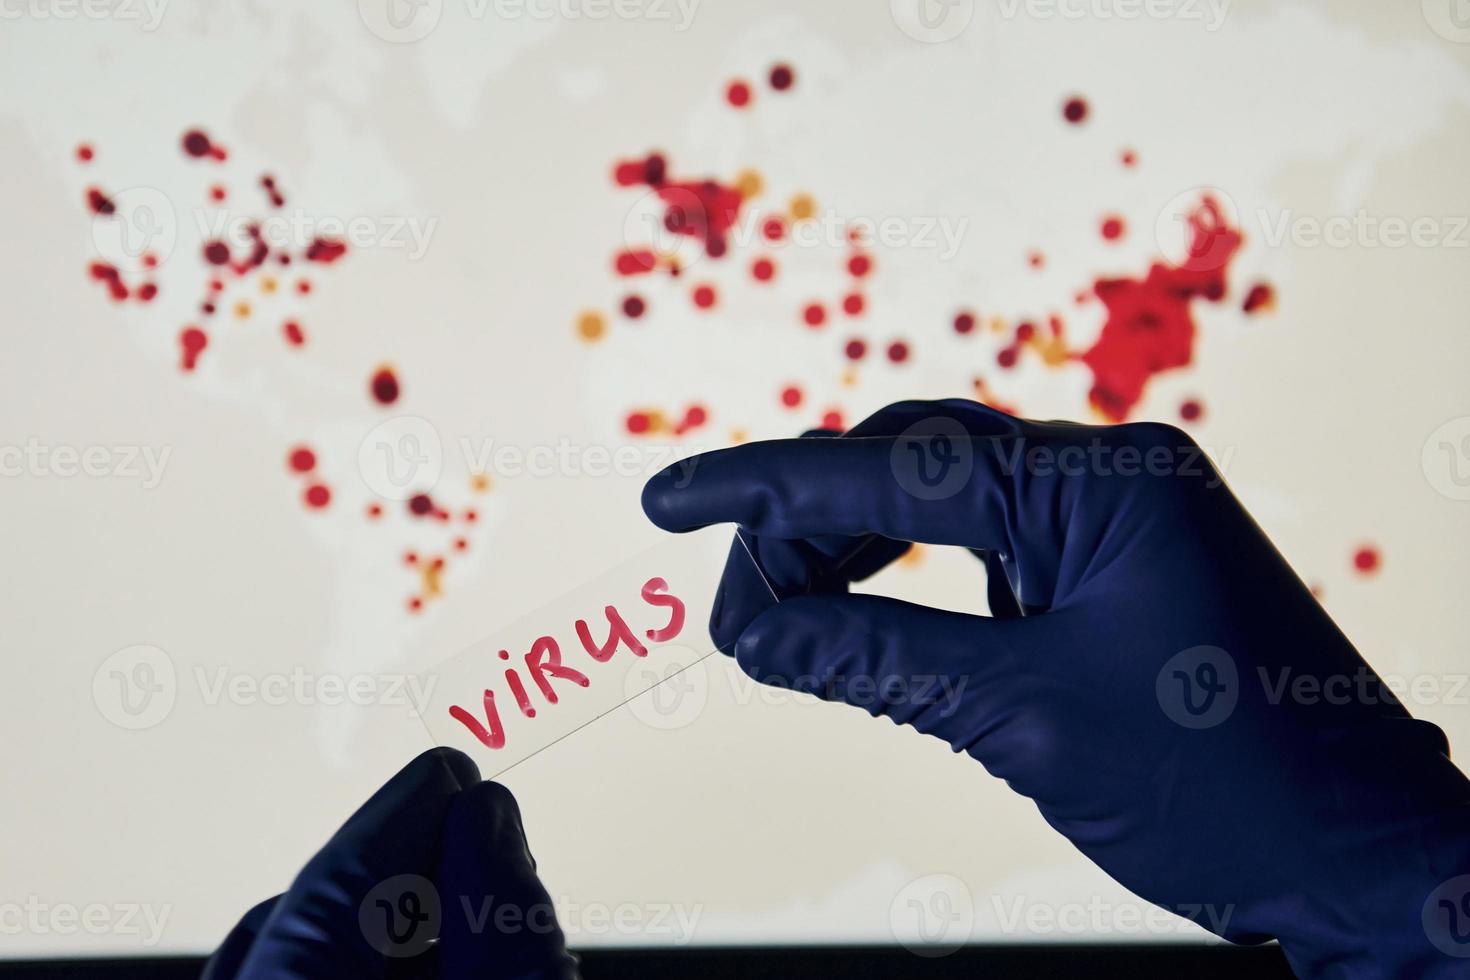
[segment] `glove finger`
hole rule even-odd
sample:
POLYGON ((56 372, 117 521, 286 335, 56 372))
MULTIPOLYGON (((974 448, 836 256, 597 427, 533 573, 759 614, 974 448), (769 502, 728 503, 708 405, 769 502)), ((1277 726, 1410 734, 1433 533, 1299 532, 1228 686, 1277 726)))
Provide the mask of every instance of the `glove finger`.
POLYGON ((565 938, 555 918, 552 899, 538 877, 515 800, 509 790, 494 782, 484 782, 461 793, 451 804, 442 835, 443 851, 437 876, 444 909, 438 952, 440 975, 449 978, 514 977, 518 980, 576 980, 578 959, 566 950, 565 938))
POLYGON ((207 962, 199 980, 234 980, 265 922, 282 896, 278 895, 259 903, 248 911, 231 931, 207 962))
POLYGON ((982 690, 1014 664, 1012 642, 996 642, 1001 621, 912 604, 879 596, 853 595, 837 597, 792 599, 760 615, 736 642, 736 663, 755 680, 812 694, 825 700, 844 702, 955 743, 959 700, 971 690, 982 690))
POLYGON ((837 534, 853 537, 874 534, 900 540, 1008 550, 1012 491, 1004 447, 985 440, 958 439, 947 444, 957 466, 966 468, 949 492, 927 493, 922 483, 912 482, 906 449, 922 449, 916 441, 881 437, 820 440, 783 440, 749 444, 701 455, 682 489, 675 486, 670 470, 654 476, 645 487, 642 504, 651 521, 668 531, 687 531, 717 523, 735 523, 755 535, 791 539, 837 534))
MULTIPOLYGON (((981 404, 959 400, 933 401, 908 400, 884 407, 853 426, 845 435, 849 437, 899 436, 909 429, 935 417, 963 418, 965 429, 973 436, 1000 436, 1020 434, 1023 424, 1021 420, 981 404)), ((877 573, 909 550, 911 542, 872 535, 857 539, 834 537, 820 538, 819 550, 837 559, 848 582, 861 581, 877 573)))
POLYGON ((305 866, 284 896, 278 901, 241 968, 240 977, 276 980, 347 976, 370 978, 386 976, 388 958, 405 958, 426 951, 436 929, 437 894, 428 876, 434 874, 441 830, 450 802, 465 786, 479 783, 478 768, 464 753, 442 748, 422 753, 376 792, 305 866))
POLYGON ((731 545, 722 579, 717 589, 711 615, 710 632, 717 648, 731 654, 736 640, 753 619, 779 602, 796 596, 845 594, 850 580, 845 567, 839 569, 831 559, 817 552, 810 541, 760 538, 738 530, 731 545))
MULTIPOLYGON (((858 538, 835 535, 818 537, 803 542, 762 537, 736 530, 713 605, 710 626, 711 636, 720 651, 733 654, 733 647, 741 632, 755 617, 780 601, 797 595, 845 593, 848 582, 867 576, 861 573, 877 559, 886 565, 888 559, 869 546, 884 540, 873 536, 858 538), (863 562, 851 561, 861 557, 863 562)), ((833 438, 841 435, 833 429, 813 429, 802 433, 801 439, 833 438)))
MULTIPOLYGON (((800 595, 846 593, 848 583, 864 580, 891 564, 911 547, 909 542, 877 535, 818 535, 801 542, 737 532, 739 539, 733 542, 711 617, 711 633, 719 649, 729 652, 744 627, 776 602, 800 595)), ((910 401, 888 406, 858 423, 846 437, 897 435, 939 411, 954 409, 953 404, 910 401)), ((962 403, 966 410, 966 428, 972 431, 999 434, 1014 431, 1018 420, 983 407, 962 403)), ((843 435, 834 430, 817 429, 802 433, 802 439, 829 439, 843 435)))

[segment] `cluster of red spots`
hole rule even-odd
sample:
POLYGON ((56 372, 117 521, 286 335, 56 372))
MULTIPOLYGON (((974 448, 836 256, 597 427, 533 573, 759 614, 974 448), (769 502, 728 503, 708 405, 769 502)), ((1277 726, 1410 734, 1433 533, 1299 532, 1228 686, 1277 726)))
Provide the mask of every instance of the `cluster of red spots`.
POLYGON ((86 192, 87 203, 90 210, 96 215, 107 216, 115 213, 116 207, 113 201, 97 187, 89 187, 86 192))
POLYGON ((1353 560, 1354 567, 1357 572, 1364 575, 1375 573, 1381 568, 1382 558, 1378 549, 1370 544, 1361 547, 1354 553, 1353 560))
POLYGON ((1126 227, 1124 219, 1116 215, 1109 215, 1104 218, 1100 225, 1100 231, 1103 239, 1107 241, 1117 241, 1122 239, 1125 233, 1126 227))
MULTIPOLYGON (((88 274, 91 279, 100 283, 107 289, 110 296, 115 302, 123 302, 131 298, 144 303, 151 302, 159 293, 158 285, 151 281, 145 281, 132 290, 123 280, 122 273, 115 265, 99 260, 94 260, 88 264, 88 274)), ((144 263, 151 269, 156 263, 144 263)))
POLYGON ((269 174, 264 174, 260 179, 260 184, 273 207, 280 208, 285 204, 285 198, 279 189, 275 178, 269 174))
POLYGON ((91 278, 104 284, 109 290, 110 294, 114 300, 121 301, 127 300, 130 294, 128 287, 122 281, 120 271, 108 262, 94 261, 89 264, 89 273, 91 278))
POLYGON ((632 276, 652 272, 657 267, 657 257, 653 251, 648 249, 626 249, 617 253, 614 258, 614 268, 619 276, 632 276))
POLYGON ((1109 421, 1123 421, 1139 401, 1149 377, 1191 363, 1196 328, 1190 304, 1197 298, 1216 303, 1225 296, 1228 265, 1244 241, 1239 231, 1229 226, 1214 199, 1206 195, 1197 209, 1188 215, 1191 233, 1188 256, 1178 266, 1155 261, 1144 279, 1099 279, 1093 290, 1108 312, 1097 342, 1078 358, 1092 370, 1094 381, 1089 395, 1092 403, 1109 421))
POLYGON ((1067 122, 1075 125, 1080 124, 1086 120, 1090 111, 1087 101, 1079 96, 1072 96, 1065 101, 1063 107, 1063 116, 1067 122))
MULTIPOLYGON (((446 556, 438 554, 421 555, 411 550, 403 553, 402 564, 419 579, 419 590, 407 599, 407 607, 412 612, 422 611, 428 601, 443 594, 443 577, 447 567, 446 556)), ((469 550, 470 542, 463 529, 455 528, 456 515, 438 503, 425 492, 410 498, 405 504, 408 518, 415 521, 428 519, 445 526, 450 535, 448 545, 453 552, 463 554, 469 550)), ((478 519, 478 513, 471 508, 462 511, 458 516, 458 523, 467 526, 475 524, 478 519)), ((481 474, 472 479, 472 488, 481 493, 489 487, 489 478, 481 474)), ((374 504, 369 507, 369 519, 376 519, 382 516, 381 506, 374 504)))
POLYGON ((1274 288, 1270 285, 1265 283, 1257 283, 1250 288, 1242 304, 1242 311, 1248 314, 1267 312, 1274 309, 1276 300, 1274 288))
POLYGON ((693 302, 696 307, 702 309, 709 309, 714 307, 717 298, 715 288, 708 284, 702 284, 694 288, 692 295, 693 302))
POLYGON ((776 271, 775 263, 769 258, 762 257, 754 260, 751 266, 751 274, 753 279, 760 282, 769 282, 775 277, 776 271))
POLYGON ((325 264, 333 263, 345 255, 347 249, 345 243, 332 239, 318 237, 311 242, 305 250, 304 257, 309 261, 325 264))
POLYGON ((196 158, 207 158, 216 162, 221 162, 227 159, 227 152, 224 147, 214 143, 206 133, 199 129, 193 129, 186 132, 181 139, 181 144, 184 151, 188 156, 196 158))
POLYGON ((400 384, 395 371, 391 366, 385 365, 379 367, 371 377, 369 386, 371 394, 374 400, 384 406, 391 405, 397 401, 401 393, 400 384))
POLYGON ((659 410, 634 410, 625 417, 625 428, 629 434, 647 436, 665 434, 681 436, 708 423, 709 419, 708 409, 698 404, 690 404, 677 419, 672 419, 659 410))
POLYGON ((1201 401, 1197 399, 1187 399, 1180 405, 1179 412, 1181 419, 1186 422, 1195 422, 1201 420, 1204 414, 1204 407, 1201 401))
POLYGON ((621 161, 615 165, 614 178, 619 187, 645 185, 654 189, 664 208, 662 223, 666 230, 673 234, 692 238, 701 243, 705 254, 713 258, 724 256, 728 246, 728 234, 738 219, 744 196, 738 187, 727 185, 713 179, 673 180, 669 178, 668 164, 664 155, 653 153, 642 159, 621 161))
MULTIPOLYGON (((198 253, 204 297, 200 305, 204 315, 213 315, 223 303, 228 289, 247 284, 258 287, 260 294, 274 294, 280 287, 273 273, 276 267, 287 268, 297 259, 320 264, 335 263, 347 253, 344 243, 319 237, 298 252, 269 247, 258 222, 247 225, 248 240, 240 242, 207 241, 198 253)), ((143 254, 141 283, 126 282, 122 270, 100 258, 88 264, 88 277, 104 285, 116 300, 134 298, 145 303, 157 297, 159 289, 150 274, 160 264, 156 255, 143 254)), ((285 461, 288 473, 301 480, 301 501, 308 510, 323 510, 332 504, 334 493, 319 472, 317 451, 307 445, 288 448, 285 461)), ((205 351, 211 344, 211 336, 204 327, 193 323, 182 326, 177 335, 181 371, 195 372, 205 351)), ((227 160, 227 151, 199 129, 184 133, 180 145, 187 156, 218 163, 227 160)), ((369 395, 384 406, 398 401, 401 383, 391 367, 380 367, 369 381, 369 395)), ((445 560, 437 558, 422 563, 423 591, 414 601, 416 608, 440 592, 439 575, 445 560)), ((85 193, 88 209, 95 215, 114 215, 119 208, 99 190, 92 188, 85 193)), ((286 343, 296 348, 305 344, 306 334, 297 319, 283 319, 280 329, 286 343)), ((274 175, 263 174, 258 182, 273 207, 284 206, 284 196, 274 175)), ((202 183, 206 197, 219 204, 228 197, 226 181, 202 183)), ((445 551, 465 552, 471 542, 461 532, 445 541, 445 551)), ((374 501, 366 506, 366 520, 378 522, 384 520, 384 505, 374 501)), ((235 296, 231 306, 240 318, 248 317, 251 304, 247 298, 235 296)), ((81 144, 76 151, 77 160, 88 164, 96 155, 91 145, 81 144)), ((305 296, 313 290, 310 279, 296 278, 295 291, 305 296)), ((476 493, 489 489, 489 479, 479 474, 471 483, 476 493)), ((433 506, 433 516, 446 524, 455 520, 446 509, 433 506)), ((465 510, 462 519, 466 526, 478 520, 474 510, 465 510)))
POLYGON ((302 493, 303 502, 308 508, 320 510, 328 506, 332 496, 329 487, 316 476, 317 456, 309 446, 299 445, 289 452, 287 458, 288 470, 293 474, 301 477, 307 481, 302 493))

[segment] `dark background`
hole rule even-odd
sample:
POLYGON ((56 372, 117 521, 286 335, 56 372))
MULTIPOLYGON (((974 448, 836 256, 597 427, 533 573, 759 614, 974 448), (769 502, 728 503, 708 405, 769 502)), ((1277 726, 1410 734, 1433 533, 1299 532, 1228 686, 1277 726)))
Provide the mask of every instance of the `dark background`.
MULTIPOLYGON (((1062 978, 1185 977, 1195 980, 1247 977, 1257 980, 1293 977, 1279 949, 1275 946, 1255 948, 1113 945, 969 946, 945 957, 926 959, 899 948, 785 948, 591 951, 581 953, 585 980, 624 978, 647 980, 697 977, 701 980, 736 978, 837 977, 900 980, 904 978, 1029 978, 1062 978)), ((184 980, 198 977, 204 961, 195 957, 150 959, 0 962, 0 978, 34 980, 184 980)))

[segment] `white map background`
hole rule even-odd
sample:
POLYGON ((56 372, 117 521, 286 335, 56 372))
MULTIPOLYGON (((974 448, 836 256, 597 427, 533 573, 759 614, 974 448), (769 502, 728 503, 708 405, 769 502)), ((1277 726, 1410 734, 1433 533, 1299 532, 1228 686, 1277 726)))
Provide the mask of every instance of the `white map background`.
MULTIPOLYGON (((1431 436, 1470 433, 1467 243, 1456 220, 1470 213, 1470 35, 1450 4, 1234 2, 1217 28, 1205 4, 1159 5, 1170 16, 1123 19, 1112 4, 958 4, 969 25, 945 43, 916 42, 882 3, 702 0, 685 26, 671 1, 629 19, 430 0, 418 41, 387 43, 375 4, 172 3, 69 18, 59 0, 5 6, 0 61, 5 356, 0 359, 0 444, 168 448, 163 480, 6 475, 0 613, 10 683, 0 686, 6 801, 0 808, 0 903, 145 904, 168 913, 156 950, 205 950, 254 902, 275 892, 357 803, 424 744, 406 711, 207 703, 193 673, 408 671, 426 667, 655 540, 636 510, 641 477, 496 477, 471 549, 427 615, 406 615, 398 538, 362 523, 356 446, 382 415, 361 394, 373 364, 392 359, 406 383, 402 412, 431 420, 445 446, 445 494, 461 494, 468 472, 459 445, 618 447, 630 406, 708 404, 716 417, 692 442, 719 445, 737 424, 755 436, 786 435, 815 420, 780 409, 775 393, 790 380, 854 418, 899 397, 965 394, 977 369, 1030 415, 1085 418, 1085 371, 991 370, 994 347, 955 338, 947 323, 960 304, 1011 318, 1060 305, 1098 274, 1140 274, 1162 247, 1152 230, 1169 201, 1202 185, 1223 190, 1248 234, 1237 278, 1271 280, 1282 300, 1272 315, 1244 319, 1235 303, 1200 307, 1196 367, 1157 380, 1136 414, 1174 421, 1182 398, 1205 400, 1198 440, 1228 459, 1231 483, 1381 673, 1441 682, 1441 696, 1412 705, 1470 752, 1464 602, 1470 512, 1431 436), (82 188, 148 186, 191 208, 201 179, 176 144, 194 124, 226 143, 243 178, 270 168, 302 210, 433 227, 421 256, 387 244, 356 249, 317 279, 303 355, 244 339, 219 346, 213 367, 182 378, 171 341, 196 294, 166 290, 154 307, 113 306, 83 272, 95 246, 82 188), (868 364, 854 389, 840 387, 838 334, 795 327, 800 298, 832 288, 836 250, 798 254, 775 297, 752 298, 737 265, 701 269, 730 299, 706 319, 675 292, 653 290, 650 316, 587 347, 570 327, 584 306, 611 308, 622 292, 606 271, 636 196, 610 187, 613 159, 666 150, 682 176, 760 168, 774 199, 805 190, 838 215, 964 223, 957 252, 880 248, 863 331, 915 345, 910 365, 868 364), (138 643, 166 650, 182 682, 169 717, 143 732, 118 729, 92 699, 93 674, 112 653, 138 643), (1444 239, 1431 246, 1271 244, 1271 226, 1359 214, 1435 221, 1444 239), (305 513, 280 461, 300 439, 313 443, 341 496, 326 516, 305 513), (737 114, 721 101, 728 78, 758 78, 778 59, 797 67, 796 89, 737 114), (1079 91, 1095 113, 1080 130, 1061 125, 1057 107, 1079 91), (1104 211, 1127 217, 1129 238, 1104 246, 1095 230, 1104 211), (1364 542, 1382 549, 1380 573, 1355 575, 1350 556, 1364 542), (1124 145, 1142 154, 1136 173, 1114 164, 1124 145), (81 140, 98 148, 88 169, 72 159, 81 140), (1025 268, 1030 247, 1048 253, 1044 271, 1025 268)), ((509 773, 551 892, 583 907, 675 903, 698 912, 694 933, 610 932, 571 916, 576 942, 889 941, 910 896, 933 902, 932 875, 974 897, 965 934, 990 939, 1199 937, 1184 928, 1142 933, 1117 924, 1141 905, 1090 867, 1002 785, 940 744, 834 707, 767 703, 717 675, 702 714, 673 732, 619 713, 509 773), (1080 927, 1010 925, 1015 908, 1074 909, 1104 907, 1080 927)), ((932 554, 876 584, 944 605, 973 605, 982 581, 966 559, 932 554)), ((145 949, 145 936, 48 930, 6 933, 7 954, 145 949)), ((165 278, 193 264, 188 220, 165 278)))

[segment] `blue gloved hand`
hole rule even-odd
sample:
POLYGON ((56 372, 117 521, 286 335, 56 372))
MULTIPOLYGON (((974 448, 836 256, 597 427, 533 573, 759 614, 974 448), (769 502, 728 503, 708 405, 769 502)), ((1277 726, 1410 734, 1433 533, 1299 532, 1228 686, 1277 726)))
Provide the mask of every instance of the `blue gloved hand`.
POLYGON ((715 606, 712 633, 752 677, 850 702, 944 740, 1035 801, 1046 821, 1128 889, 1240 943, 1278 938, 1297 972, 1324 978, 1470 975, 1470 869, 1470 784, 1449 760, 1442 731, 1410 717, 1334 624, 1185 434, 1159 423, 1100 427, 1026 421, 959 400, 891 405, 842 437, 754 443, 699 456, 651 479, 642 499, 652 521, 670 531, 735 522, 783 601, 774 604, 759 571, 733 553, 715 606), (906 541, 961 546, 977 552, 990 568, 992 616, 967 615, 848 592, 847 586, 900 553, 906 541), (922 681, 944 675, 959 697, 951 702, 922 681))
POLYGON ((418 756, 369 799, 307 864, 286 893, 250 909, 206 965, 202 980, 369 980, 388 977, 565 980, 578 978, 576 958, 568 953, 549 896, 536 875, 516 803, 504 786, 480 781, 478 769, 465 754, 449 749, 435 749, 418 756))

